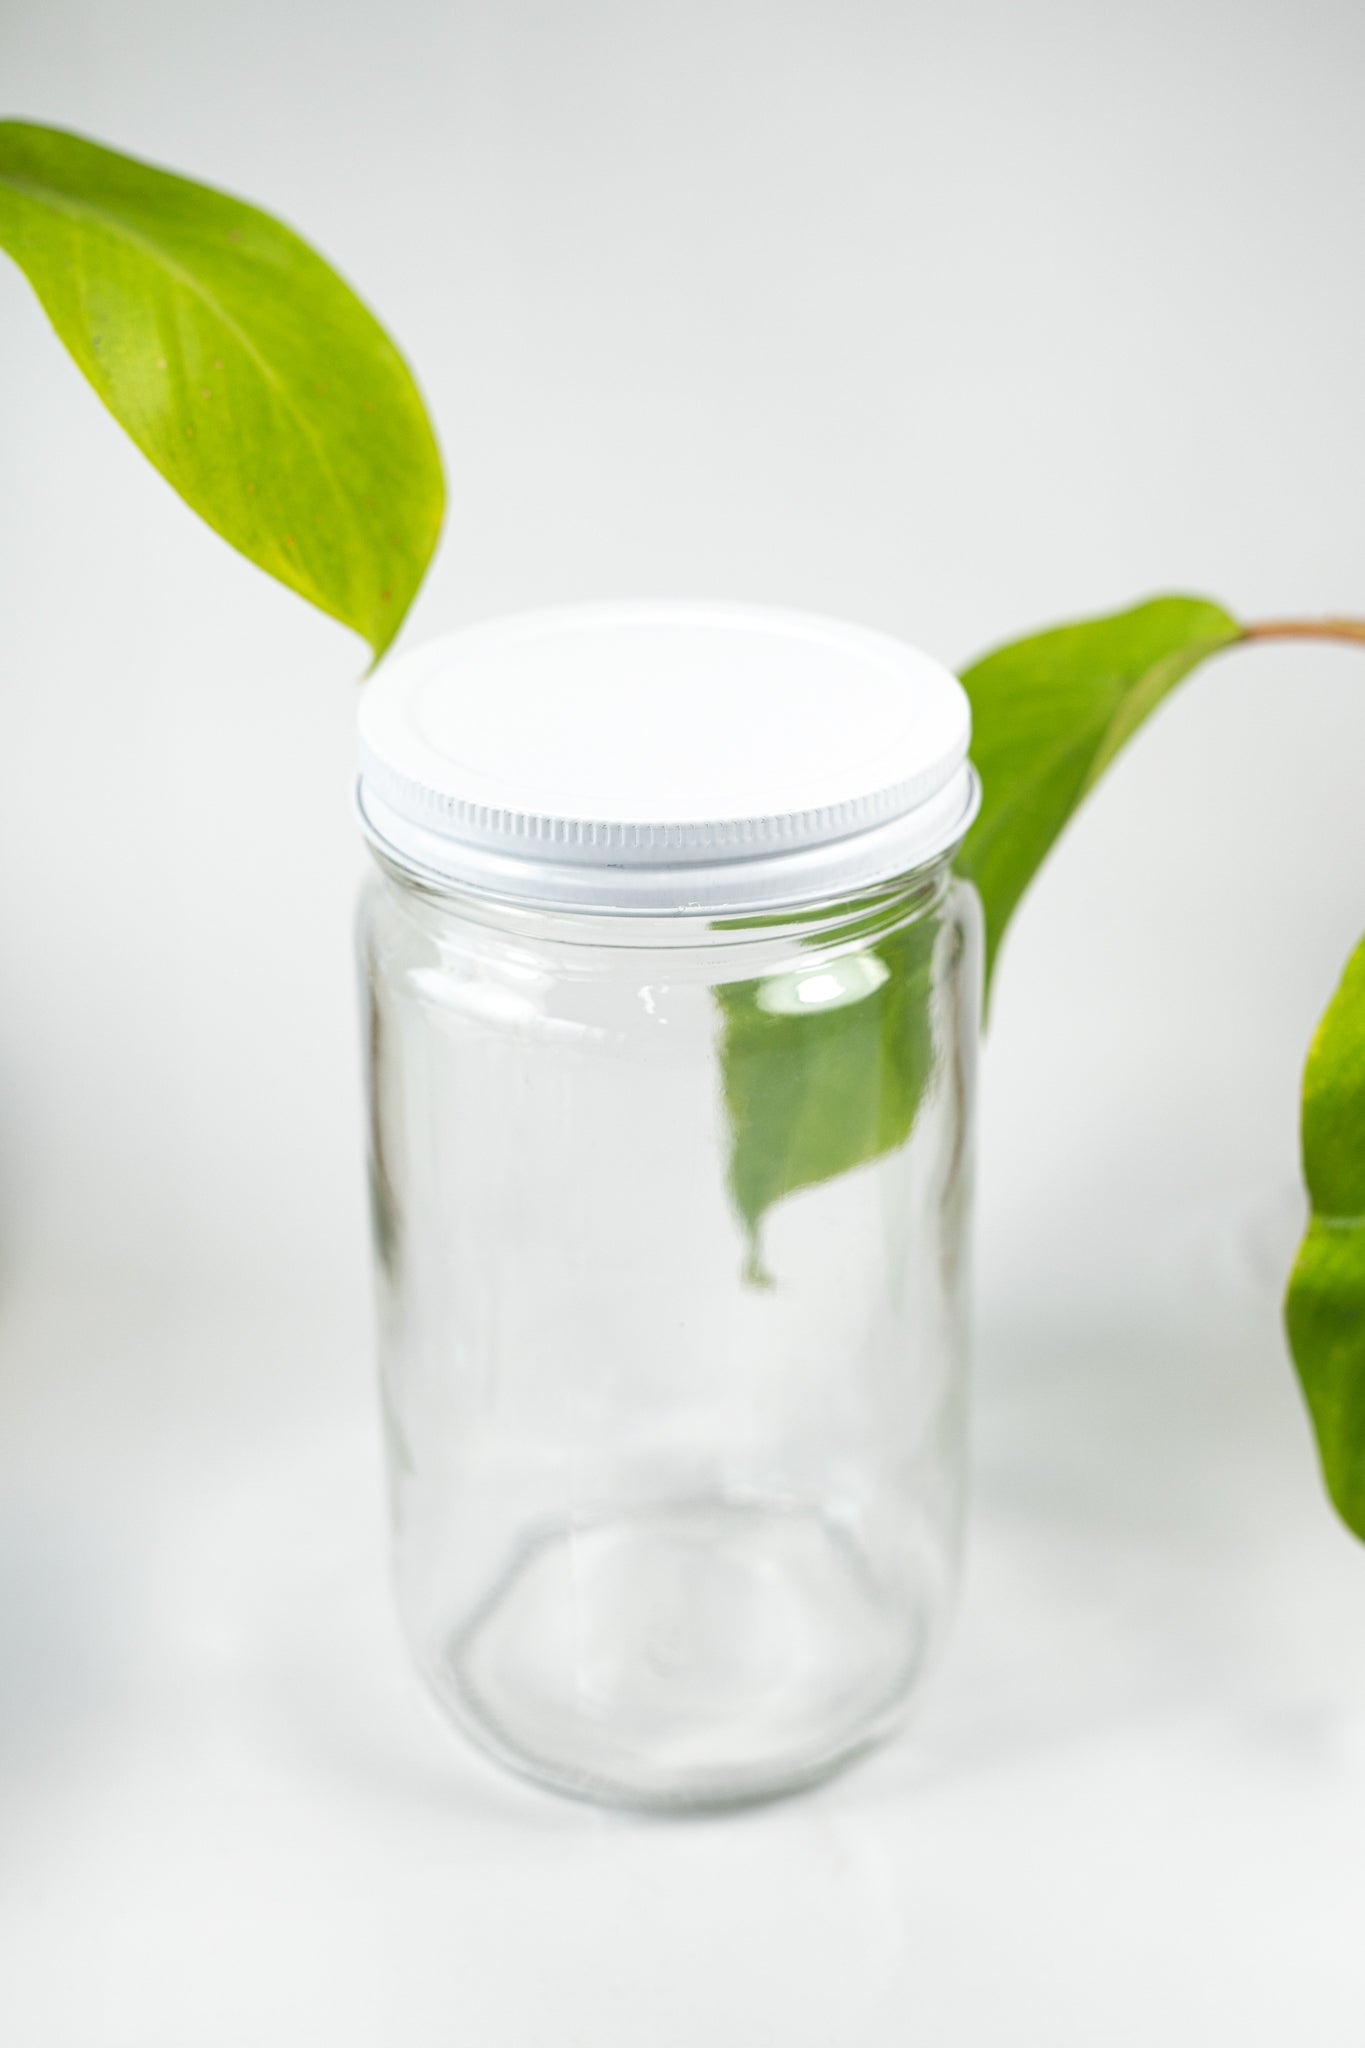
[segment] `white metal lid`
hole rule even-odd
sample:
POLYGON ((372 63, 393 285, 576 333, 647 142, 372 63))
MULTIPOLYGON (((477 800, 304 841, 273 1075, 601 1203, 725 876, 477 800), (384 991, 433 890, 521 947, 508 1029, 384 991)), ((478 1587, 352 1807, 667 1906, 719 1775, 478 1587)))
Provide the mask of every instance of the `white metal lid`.
POLYGON ((884 634, 824 618, 755 607, 656 603, 578 606, 502 619, 441 638, 385 667, 365 689, 360 709, 360 813, 369 837, 403 867, 513 900, 558 907, 659 913, 754 909, 813 900, 906 872, 957 843, 976 811, 976 781, 967 763, 971 708, 958 680, 936 661, 884 634))

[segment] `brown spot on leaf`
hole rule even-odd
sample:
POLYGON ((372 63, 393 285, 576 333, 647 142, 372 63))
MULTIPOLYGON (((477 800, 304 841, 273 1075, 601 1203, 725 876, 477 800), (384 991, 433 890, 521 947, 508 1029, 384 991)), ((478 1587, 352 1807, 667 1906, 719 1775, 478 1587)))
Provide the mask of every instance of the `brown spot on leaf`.
POLYGON ((391 601, 392 593, 391 589, 384 589, 381 593, 381 600, 385 602, 391 601))

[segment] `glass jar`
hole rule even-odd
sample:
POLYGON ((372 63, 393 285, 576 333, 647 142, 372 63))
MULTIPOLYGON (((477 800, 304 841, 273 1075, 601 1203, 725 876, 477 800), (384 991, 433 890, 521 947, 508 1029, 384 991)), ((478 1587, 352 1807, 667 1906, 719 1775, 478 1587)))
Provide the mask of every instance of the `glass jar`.
POLYGON ((951 855, 975 808, 964 697, 948 673, 883 636, 796 616, 721 607, 581 607, 456 634, 380 673, 363 706, 360 810, 377 862, 361 911, 382 1387, 400 1608, 417 1663, 448 1713, 486 1748, 527 1775, 583 1796, 649 1807, 698 1808, 768 1797, 820 1778, 894 1728, 944 1626, 956 1571, 962 1492, 968 1218, 979 949, 975 897, 951 876, 951 855))

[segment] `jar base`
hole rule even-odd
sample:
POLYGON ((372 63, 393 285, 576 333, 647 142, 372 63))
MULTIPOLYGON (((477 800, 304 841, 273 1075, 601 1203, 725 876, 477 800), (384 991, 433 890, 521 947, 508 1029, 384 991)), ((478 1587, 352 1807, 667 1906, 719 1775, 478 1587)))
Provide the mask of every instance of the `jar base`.
POLYGON ((707 1499, 543 1531, 521 1552, 473 1618, 435 1657, 429 1673, 442 1702, 479 1743, 526 1776, 585 1799, 651 1809, 707 1809, 777 1797, 824 1777, 889 1733, 924 1658, 925 1616, 888 1597, 849 1531, 816 1508, 707 1499))

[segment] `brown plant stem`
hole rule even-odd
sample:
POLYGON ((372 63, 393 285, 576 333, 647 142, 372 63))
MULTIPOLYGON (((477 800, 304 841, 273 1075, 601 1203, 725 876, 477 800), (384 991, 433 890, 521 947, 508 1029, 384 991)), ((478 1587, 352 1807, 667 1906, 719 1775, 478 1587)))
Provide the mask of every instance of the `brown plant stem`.
POLYGON ((1330 617, 1316 620, 1283 619, 1266 621, 1243 627, 1241 642, 1292 639, 1324 640, 1344 643, 1365 644, 1365 619, 1330 617))

